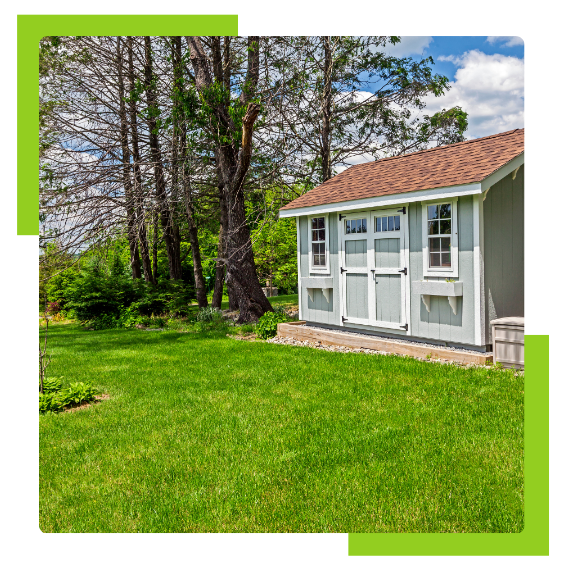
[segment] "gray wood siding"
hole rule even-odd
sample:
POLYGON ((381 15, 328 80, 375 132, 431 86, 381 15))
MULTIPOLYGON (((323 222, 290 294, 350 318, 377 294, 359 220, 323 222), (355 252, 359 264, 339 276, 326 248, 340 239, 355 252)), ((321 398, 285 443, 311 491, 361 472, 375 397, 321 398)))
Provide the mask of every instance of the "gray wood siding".
POLYGON ((374 242, 375 268, 393 268, 400 267, 400 238, 386 238, 384 239, 375 239, 374 242))
POLYGON ((400 323, 401 319, 401 275, 379 274, 375 276, 376 304, 376 320, 387 322, 400 323))
POLYGON ((366 273, 362 274, 349 273, 345 273, 346 283, 346 315, 351 318, 357 318, 368 319, 369 315, 368 308, 368 276, 366 273))
POLYGON ((310 277, 320 276, 333 277, 334 288, 330 293, 328 303, 323 295, 321 289, 314 289, 313 301, 308 297, 307 289, 300 286, 299 291, 303 320, 325 324, 340 324, 339 283, 338 232, 338 214, 328 214, 329 236, 329 247, 330 275, 310 272, 309 266, 308 243, 308 216, 298 217, 300 246, 300 271, 302 277, 310 277))
POLYGON ((367 265, 367 239, 359 239, 357 240, 349 240, 345 241, 345 264, 347 268, 361 267, 366 269, 367 265))
MULTIPOLYGON (((418 337, 471 345, 475 343, 474 336, 474 281, 473 258, 473 196, 467 196, 458 198, 458 250, 459 276, 456 281, 463 281, 463 296, 458 299, 457 315, 454 315, 446 297, 431 296, 431 313, 427 312, 419 294, 411 293, 411 335, 418 337)), ((443 278, 435 277, 423 278, 422 226, 422 204, 418 202, 409 206, 410 269, 407 278, 411 282, 425 279, 439 281, 443 278)))
POLYGON ((524 165, 518 171, 514 181, 510 174, 490 188, 484 202, 484 275, 486 343, 492 344, 490 321, 497 318, 513 316, 524 317, 524 165))

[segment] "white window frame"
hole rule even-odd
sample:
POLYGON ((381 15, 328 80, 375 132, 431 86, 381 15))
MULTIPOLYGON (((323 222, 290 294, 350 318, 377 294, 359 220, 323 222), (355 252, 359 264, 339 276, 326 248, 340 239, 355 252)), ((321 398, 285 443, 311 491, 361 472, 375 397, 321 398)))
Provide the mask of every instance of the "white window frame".
POLYGON ((457 206, 457 197, 453 197, 448 199, 432 200, 422 202, 422 240, 423 262, 423 277, 429 277, 458 278, 458 229, 457 206), (428 240, 430 236, 428 234, 428 206, 447 203, 451 204, 451 268, 429 268, 429 244, 428 240))
POLYGON ((330 264, 329 241, 329 214, 316 214, 308 217, 308 246, 309 268, 310 273, 330 274, 330 264), (325 267, 313 265, 312 228, 312 222, 313 218, 325 218, 325 251, 326 263, 325 267))

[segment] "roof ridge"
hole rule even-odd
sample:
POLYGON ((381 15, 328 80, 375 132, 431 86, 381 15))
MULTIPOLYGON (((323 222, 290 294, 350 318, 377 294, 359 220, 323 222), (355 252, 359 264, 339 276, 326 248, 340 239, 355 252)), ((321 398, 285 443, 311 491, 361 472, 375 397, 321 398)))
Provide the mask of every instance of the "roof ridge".
MULTIPOLYGON (((437 146, 432 148, 424 149, 410 153, 403 154, 391 157, 385 157, 372 162, 379 162, 402 158, 404 158, 415 155, 447 148, 474 143, 488 139, 506 136, 519 131, 524 131, 524 127, 520 129, 516 129, 483 137, 462 141, 445 145, 437 146)), ((367 164, 371 164, 369 162, 356 165, 354 166, 359 166, 367 164)))

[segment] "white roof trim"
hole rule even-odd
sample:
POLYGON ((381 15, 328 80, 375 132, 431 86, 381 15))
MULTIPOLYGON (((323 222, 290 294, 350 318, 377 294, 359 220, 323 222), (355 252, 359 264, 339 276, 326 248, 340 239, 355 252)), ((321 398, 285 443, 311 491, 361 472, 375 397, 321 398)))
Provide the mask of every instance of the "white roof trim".
POLYGON ((482 192, 486 192, 489 188, 502 179, 524 164, 524 152, 523 152, 490 175, 484 179, 481 183, 482 188, 482 192))
MULTIPOLYGON (((318 205, 279 211, 280 218, 336 212, 340 212, 381 207, 426 200, 431 200, 478 194, 482 192, 482 183, 478 182, 470 184, 416 191, 390 195, 318 205)), ((512 170, 516 169, 515 165, 512 170)))

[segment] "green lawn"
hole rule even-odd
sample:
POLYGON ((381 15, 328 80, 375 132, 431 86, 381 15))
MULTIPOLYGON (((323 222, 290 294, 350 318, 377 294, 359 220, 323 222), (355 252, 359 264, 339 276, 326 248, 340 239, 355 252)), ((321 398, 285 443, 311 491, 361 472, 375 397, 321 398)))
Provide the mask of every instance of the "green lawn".
POLYGON ((190 334, 171 331, 110 330, 91 332, 69 324, 50 326, 50 346, 54 357, 48 375, 81 381, 91 380, 112 398, 84 410, 40 417, 40 528, 46 532, 519 532, 523 527, 523 377, 490 369, 465 369, 392 356, 330 353, 313 349, 233 340, 219 332, 190 334))

